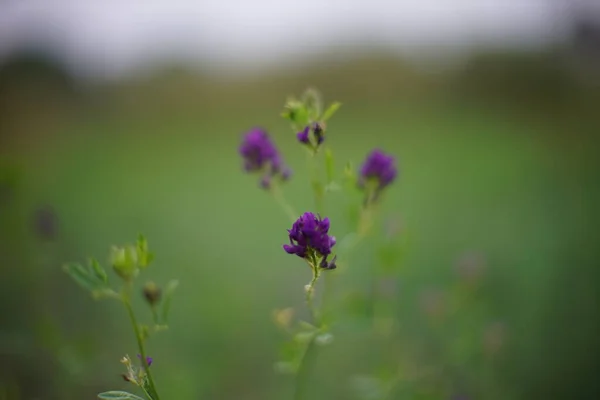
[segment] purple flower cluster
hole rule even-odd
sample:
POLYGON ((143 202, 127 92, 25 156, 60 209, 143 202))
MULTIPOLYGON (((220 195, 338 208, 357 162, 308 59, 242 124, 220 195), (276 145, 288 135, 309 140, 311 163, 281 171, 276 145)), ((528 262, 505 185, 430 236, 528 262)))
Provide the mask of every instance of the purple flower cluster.
POLYGON ((314 265, 319 262, 319 267, 326 269, 336 269, 335 258, 330 262, 327 262, 327 258, 331 253, 331 249, 335 245, 336 241, 335 237, 329 235, 330 222, 328 218, 322 219, 310 212, 306 212, 295 221, 291 229, 288 230, 290 244, 283 245, 284 250, 289 254, 293 254, 306 259, 314 265), (320 262, 317 259, 321 258, 320 262))
POLYGON ((239 149, 239 153, 243 157, 244 163, 244 169, 248 172, 263 172, 260 183, 263 188, 269 188, 271 183, 271 179, 278 176, 283 180, 287 180, 291 175, 291 171, 288 167, 284 165, 281 157, 277 149, 270 139, 269 134, 264 130, 259 128, 255 128, 247 132, 239 149))
POLYGON ((324 128, 322 124, 317 122, 311 125, 307 125, 304 129, 296 134, 298 141, 302 143, 311 146, 314 150, 321 144, 322 144, 325 138, 324 133, 324 128), (311 138, 311 131, 312 133, 312 141, 311 138))
POLYGON ((360 187, 364 187, 365 183, 369 181, 374 181, 376 184, 375 191, 378 192, 390 184, 395 180, 397 173, 394 157, 386 154, 379 149, 374 149, 367 157, 360 170, 359 185, 360 187))

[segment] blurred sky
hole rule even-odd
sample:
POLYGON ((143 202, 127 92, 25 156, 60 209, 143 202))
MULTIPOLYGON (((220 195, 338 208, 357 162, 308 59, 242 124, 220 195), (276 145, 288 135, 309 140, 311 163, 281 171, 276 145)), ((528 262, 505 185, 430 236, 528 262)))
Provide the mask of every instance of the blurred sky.
POLYGON ((42 47, 60 55, 76 74, 103 77, 119 76, 135 70, 138 66, 164 59, 177 59, 223 70, 229 67, 250 69, 278 62, 296 63, 299 59, 332 50, 349 53, 361 45, 383 48, 411 57, 461 53, 475 45, 496 46, 533 46, 560 40, 566 32, 568 16, 575 7, 599 5, 600 1, 592 0, 287 0, 129 0, 0 0, 0 60, 24 45, 42 47))

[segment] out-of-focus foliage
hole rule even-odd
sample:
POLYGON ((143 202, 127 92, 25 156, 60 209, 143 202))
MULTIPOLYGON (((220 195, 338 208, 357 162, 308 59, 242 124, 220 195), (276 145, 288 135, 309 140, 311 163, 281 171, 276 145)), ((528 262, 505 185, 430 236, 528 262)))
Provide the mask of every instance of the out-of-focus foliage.
MULTIPOLYGON (((0 68, 0 104, 0 178, 0 212, 0 388, 12 398, 84 398, 124 383, 112 366, 134 342, 129 337, 126 317, 120 308, 85 299, 61 272, 62 262, 105 252, 107 243, 120 242, 142 230, 151 239, 165 271, 148 271, 149 278, 157 281, 181 276, 177 302, 169 317, 172 333, 155 339, 154 367, 164 398, 281 399, 290 396, 290 381, 272 371, 280 335, 270 319, 276 307, 301 309, 306 272, 282 254, 289 220, 241 173, 236 151, 242 133, 262 120, 274 137, 292 168, 303 169, 305 162, 287 122, 278 115, 282 98, 313 84, 327 95, 326 103, 338 99, 344 103, 327 138, 339 164, 349 158, 356 167, 371 146, 379 146, 398 156, 401 173, 397 186, 388 193, 377 235, 354 251, 350 269, 335 281, 336 292, 348 282, 366 290, 346 295, 359 300, 372 285, 370 272, 358 267, 370 259, 380 259, 381 267, 375 286, 383 296, 375 305, 376 333, 351 316, 367 312, 347 304, 341 328, 350 334, 339 336, 319 355, 313 398, 402 398, 442 399, 449 394, 490 399, 593 398, 599 393, 595 377, 600 334, 596 320, 599 180, 597 88, 583 85, 565 60, 557 55, 480 55, 461 70, 432 74, 385 56, 376 55, 345 62, 322 62, 300 71, 275 71, 267 75, 229 83, 185 70, 99 86, 76 86, 60 72, 50 74, 20 67, 0 68), (43 205, 51 208, 56 229, 51 241, 40 236, 32 222, 43 205), (398 236, 389 236, 389 222, 401 215, 398 236)), ((301 177, 285 186, 298 207, 309 209, 314 203, 301 177)), ((342 221, 349 211, 334 190, 325 206, 332 221, 342 221)))

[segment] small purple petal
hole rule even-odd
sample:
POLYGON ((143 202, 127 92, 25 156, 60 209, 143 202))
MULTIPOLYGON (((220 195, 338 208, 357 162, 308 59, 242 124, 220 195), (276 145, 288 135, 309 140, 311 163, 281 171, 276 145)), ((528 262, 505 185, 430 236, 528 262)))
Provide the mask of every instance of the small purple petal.
POLYGON ((309 137, 310 127, 308 126, 307 125, 304 129, 296 134, 298 141, 304 144, 309 144, 309 137))
MULTIPOLYGON (((151 366, 153 362, 153 358, 148 356, 147 355, 146 360, 147 366, 149 367, 151 366)), ((137 356, 141 361, 142 359, 142 358, 140 354, 137 354, 137 356)))

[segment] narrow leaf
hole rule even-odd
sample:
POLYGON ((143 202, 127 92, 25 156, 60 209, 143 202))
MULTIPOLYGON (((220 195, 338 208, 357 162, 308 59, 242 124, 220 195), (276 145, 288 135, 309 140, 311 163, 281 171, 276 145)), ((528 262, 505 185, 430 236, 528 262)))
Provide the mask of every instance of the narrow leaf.
POLYGON ((341 106, 342 104, 339 102, 333 102, 327 109, 323 114, 321 118, 322 121, 326 121, 332 117, 335 113, 341 106))
POLYGON ((79 264, 73 263, 63 266, 64 271, 68 274, 81 286, 86 289, 93 291, 103 286, 103 283, 96 278, 96 277, 91 275, 89 270, 88 270, 79 264))
POLYGON ((136 395, 123 391, 107 391, 109 392, 105 392, 98 394, 98 398, 100 399, 113 400, 142 400, 144 399, 136 395))
POLYGON ((101 266, 97 260, 92 258, 90 261, 90 264, 96 277, 101 281, 104 283, 108 283, 108 277, 106 272, 101 266))
POLYGON ((166 324, 168 320, 168 314, 170 310, 170 306, 172 295, 175 290, 179 284, 179 280, 171 280, 167 285, 164 292, 162 311, 162 322, 166 324))

